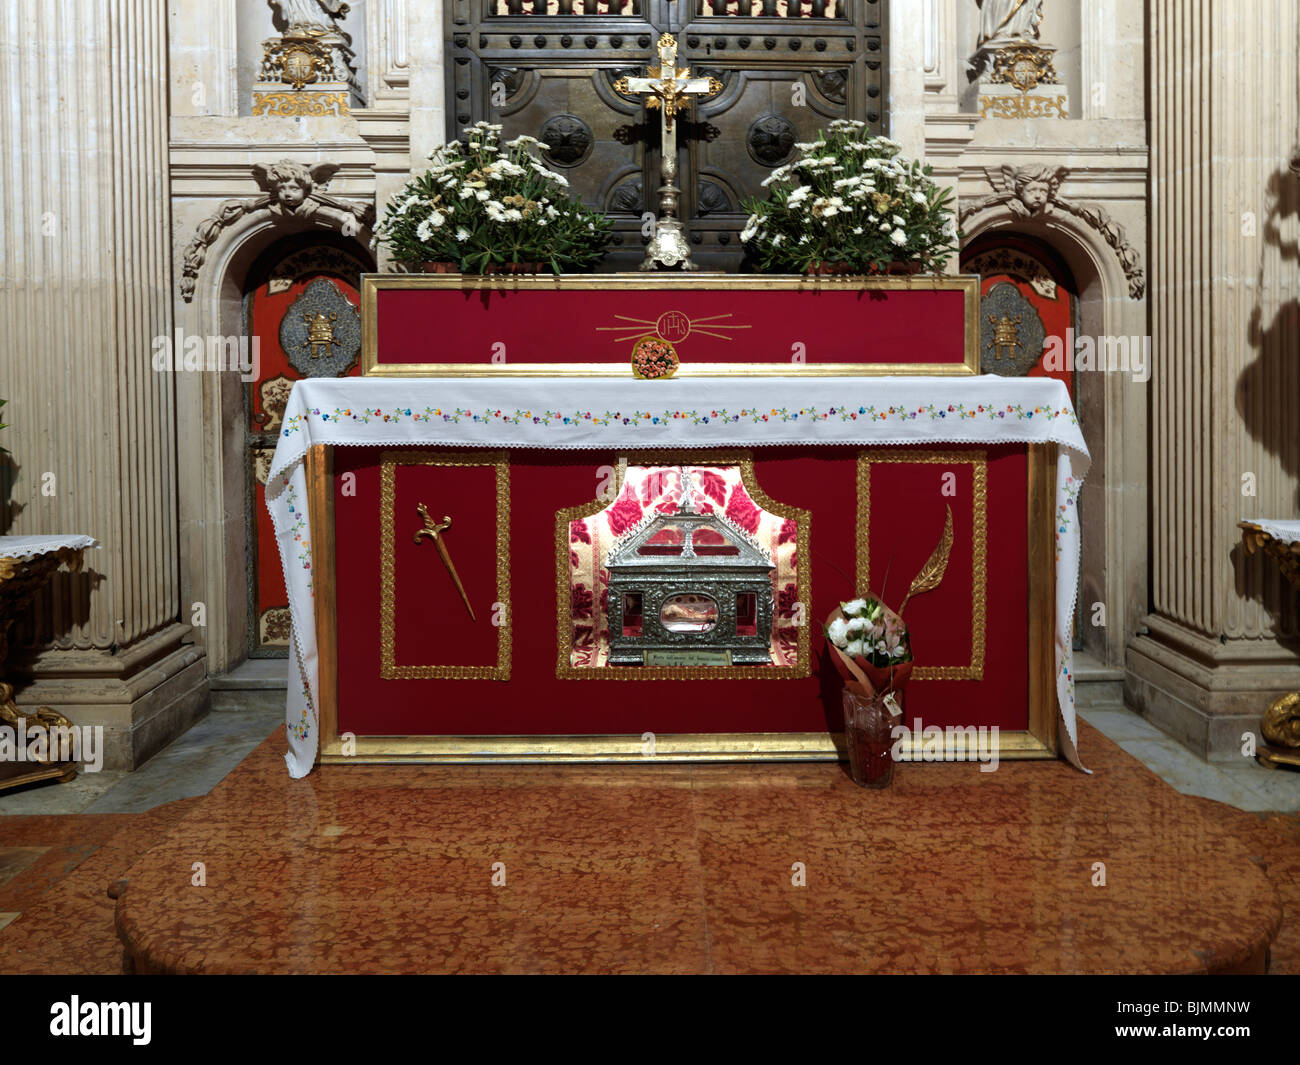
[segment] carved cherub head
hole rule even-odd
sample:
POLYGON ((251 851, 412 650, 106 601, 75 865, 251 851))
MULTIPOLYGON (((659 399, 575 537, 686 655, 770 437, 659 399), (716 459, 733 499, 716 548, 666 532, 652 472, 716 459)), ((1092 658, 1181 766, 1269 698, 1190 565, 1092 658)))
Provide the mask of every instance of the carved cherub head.
POLYGON ((270 195, 272 200, 272 210, 289 214, 301 214, 316 185, 326 183, 338 169, 337 164, 324 163, 311 166, 286 160, 273 164, 258 164, 253 167, 253 174, 260 187, 270 195))
POLYGON ((994 188, 1005 196, 1013 213, 1026 217, 1036 216, 1050 210, 1050 206, 1056 198, 1060 185, 1068 174, 1068 168, 1040 165, 1015 168, 1004 164, 1000 169, 987 168, 986 174, 994 188))
POLYGON ((1029 215, 1039 214, 1055 199, 1060 185, 1069 171, 1063 167, 1031 166, 1017 169, 1013 173, 1014 190, 1022 206, 1029 215))

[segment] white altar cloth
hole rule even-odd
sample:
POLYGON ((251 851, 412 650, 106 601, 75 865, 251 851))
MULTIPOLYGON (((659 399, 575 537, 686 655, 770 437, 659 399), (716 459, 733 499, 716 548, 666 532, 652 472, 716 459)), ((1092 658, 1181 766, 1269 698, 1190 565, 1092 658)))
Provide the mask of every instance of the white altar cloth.
POLYGON ((304 777, 315 763, 318 741, 318 672, 304 458, 312 445, 413 445, 549 449, 758 447, 780 445, 886 445, 1052 443, 1059 445, 1056 495, 1056 678, 1065 755, 1079 768, 1070 637, 1078 583, 1080 540, 1076 502, 1090 459, 1067 389, 1056 379, 985 377, 736 377, 675 379, 663 381, 567 377, 509 377, 386 379, 329 378, 298 381, 289 398, 265 490, 285 573, 291 618, 291 672, 286 711, 290 749, 285 757, 292 777, 304 777))
POLYGON ((98 542, 92 537, 82 534, 37 534, 35 535, 12 535, 0 536, 0 558, 23 559, 64 549, 79 550, 99 547, 98 542))
POLYGON ((1289 544, 1300 542, 1300 520, 1292 520, 1253 518, 1244 520, 1256 526, 1276 540, 1284 544, 1289 544))

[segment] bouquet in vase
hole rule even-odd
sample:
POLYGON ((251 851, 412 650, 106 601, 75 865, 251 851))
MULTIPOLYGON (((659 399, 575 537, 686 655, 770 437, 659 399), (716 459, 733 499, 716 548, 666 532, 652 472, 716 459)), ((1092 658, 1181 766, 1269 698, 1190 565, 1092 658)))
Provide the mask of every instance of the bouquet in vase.
POLYGON ((902 689, 910 677, 913 666, 913 657, 908 629, 902 618, 877 598, 868 595, 841 604, 828 620, 826 631, 828 643, 833 650, 836 664, 849 687, 866 697, 902 689))
POLYGON ((913 655, 909 630, 901 615, 912 597, 937 588, 942 580, 950 557, 953 540, 953 517, 948 507, 940 543, 915 578, 896 613, 885 605, 881 598, 867 595, 843 603, 827 618, 826 637, 836 665, 850 690, 868 698, 901 690, 910 678, 913 667, 913 655))

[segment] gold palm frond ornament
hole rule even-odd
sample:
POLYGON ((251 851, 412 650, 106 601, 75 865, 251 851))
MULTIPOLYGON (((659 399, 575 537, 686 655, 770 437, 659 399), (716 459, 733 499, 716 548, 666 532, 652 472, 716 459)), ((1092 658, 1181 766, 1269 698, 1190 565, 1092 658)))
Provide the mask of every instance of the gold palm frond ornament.
POLYGON ((914 596, 936 589, 943 579, 949 560, 954 537, 951 507, 947 506, 943 533, 940 542, 928 560, 914 579, 897 612, 901 616, 909 600, 914 596))

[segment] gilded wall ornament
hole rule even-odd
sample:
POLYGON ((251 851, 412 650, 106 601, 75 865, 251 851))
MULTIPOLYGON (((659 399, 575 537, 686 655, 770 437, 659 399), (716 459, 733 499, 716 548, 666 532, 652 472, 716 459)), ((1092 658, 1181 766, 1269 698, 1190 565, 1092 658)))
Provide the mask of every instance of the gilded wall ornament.
POLYGON ((293 367, 305 377, 341 376, 355 363, 361 347, 361 324, 359 311, 331 280, 319 278, 310 283, 288 309, 281 321, 279 331, 280 345, 293 367))
POLYGON ((1038 362, 1044 349, 1045 327, 1037 311, 1014 284, 1006 281, 994 285, 981 300, 980 343, 982 372, 1008 376, 1025 376, 1038 362))
POLYGON ((975 0, 980 12, 980 24, 975 53, 970 62, 973 77, 977 77, 994 67, 999 54, 1010 50, 1037 47, 1040 41, 1040 26, 1043 20, 1043 0, 975 0))
POLYGON ((361 88, 356 76, 355 61, 351 36, 342 28, 341 21, 351 8, 344 0, 268 0, 275 13, 275 23, 281 34, 263 42, 263 56, 259 81, 286 84, 301 92, 307 85, 323 82, 345 83, 360 96, 361 88))
POLYGON ((1041 84, 1060 84, 1054 65, 1054 49, 1025 45, 999 50, 993 55, 993 71, 989 80, 996 84, 1011 84, 1024 94, 1041 84))

